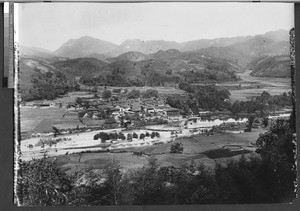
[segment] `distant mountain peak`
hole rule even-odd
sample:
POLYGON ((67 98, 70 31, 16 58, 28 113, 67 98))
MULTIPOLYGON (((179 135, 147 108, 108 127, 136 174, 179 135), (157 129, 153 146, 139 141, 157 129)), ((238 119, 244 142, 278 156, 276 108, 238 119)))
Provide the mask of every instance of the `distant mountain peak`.
POLYGON ((65 56, 71 58, 87 57, 88 55, 93 54, 105 54, 110 52, 116 48, 117 46, 116 44, 96 38, 95 38, 88 36, 84 36, 77 39, 71 39, 64 43, 60 48, 55 51, 55 55, 56 54, 60 56, 65 56))

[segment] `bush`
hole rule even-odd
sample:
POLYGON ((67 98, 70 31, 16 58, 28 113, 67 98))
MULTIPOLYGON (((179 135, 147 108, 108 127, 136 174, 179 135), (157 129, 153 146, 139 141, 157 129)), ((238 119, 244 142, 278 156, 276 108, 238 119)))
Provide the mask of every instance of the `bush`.
POLYGON ((21 205, 51 206, 66 205, 69 203, 69 199, 65 193, 70 191, 72 187, 72 182, 68 176, 64 172, 60 170, 54 162, 52 162, 45 158, 42 159, 29 161, 20 163, 20 172, 22 173, 22 177, 18 177, 18 183, 17 192, 18 196, 21 200, 21 205))
POLYGON ((132 90, 132 91, 127 94, 127 98, 130 99, 135 99, 140 97, 140 91, 135 89, 132 90))
POLYGON ((182 153, 184 148, 183 149, 183 144, 181 143, 176 143, 172 144, 172 145, 170 149, 170 152, 173 153, 180 153, 181 154, 182 153))
POLYGON ((127 134, 127 139, 128 141, 132 141, 132 135, 131 134, 127 134))
POLYGON ((145 134, 143 133, 140 134, 140 139, 144 139, 145 138, 145 134))
POLYGON ((116 133, 110 133, 109 135, 109 139, 114 140, 118 139, 118 134, 116 133))
POLYGON ((153 139, 156 135, 156 133, 154 132, 151 133, 151 138, 153 139))
POLYGON ((138 138, 138 135, 135 133, 133 133, 132 137, 134 138, 138 138))
POLYGON ((148 137, 150 136, 149 132, 146 132, 145 136, 148 137))
POLYGON ((125 135, 121 132, 119 132, 118 137, 119 139, 124 140, 126 139, 125 135))
POLYGON ((97 135, 94 135, 94 140, 98 140, 100 138, 99 134, 95 134, 97 135))

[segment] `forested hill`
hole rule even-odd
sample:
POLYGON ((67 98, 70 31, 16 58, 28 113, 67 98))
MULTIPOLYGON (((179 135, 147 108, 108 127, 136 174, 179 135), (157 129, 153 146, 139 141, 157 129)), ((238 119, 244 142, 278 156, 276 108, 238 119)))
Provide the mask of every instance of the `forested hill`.
POLYGON ((288 55, 281 55, 279 56, 270 56, 260 57, 254 60, 245 67, 248 69, 253 70, 251 74, 252 76, 271 77, 291 77, 290 58, 288 55))
MULTIPOLYGON (((177 50, 169 50, 165 51, 159 51, 153 54, 145 55, 138 52, 129 52, 111 59, 112 62, 103 66, 99 67, 99 71, 92 74, 85 74, 84 68, 79 69, 82 71, 81 83, 88 85, 102 85, 125 86, 141 86, 145 85, 154 86, 160 86, 166 83, 178 83, 182 80, 192 83, 204 81, 234 81, 238 79, 235 73, 237 69, 236 65, 227 60, 208 57, 198 53, 192 52, 181 52, 177 50)), ((67 59, 66 61, 60 62, 60 64, 69 62, 67 59)), ((59 67, 54 64, 54 66, 59 67)))
POLYGON ((68 79, 72 79, 75 77, 88 76, 92 76, 102 71, 103 69, 107 64, 108 63, 99 60, 95 58, 78 58, 74 59, 69 59, 52 63, 52 66, 56 67, 58 69, 66 75, 68 79))

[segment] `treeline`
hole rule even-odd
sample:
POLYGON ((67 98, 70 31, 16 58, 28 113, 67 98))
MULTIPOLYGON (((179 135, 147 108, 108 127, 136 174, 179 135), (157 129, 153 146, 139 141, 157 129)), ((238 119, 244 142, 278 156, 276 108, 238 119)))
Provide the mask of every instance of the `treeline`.
POLYGON ((105 143, 108 140, 115 141, 118 139, 123 140, 132 141, 133 138, 138 139, 143 139, 146 137, 151 137, 152 139, 156 137, 160 138, 160 134, 158 132, 154 132, 154 130, 151 134, 148 132, 144 133, 140 133, 140 135, 134 132, 132 133, 128 133, 126 138, 125 136, 122 132, 116 133, 109 133, 101 132, 94 135, 94 140, 96 140, 100 139, 101 141, 101 143, 105 143))
POLYGON ((190 83, 209 82, 214 82, 231 81, 235 81, 239 79, 234 72, 225 71, 225 70, 220 71, 219 69, 207 69, 207 70, 199 72, 200 71, 192 71, 194 70, 178 73, 184 78, 185 82, 190 83))
POLYGON ((273 95, 273 96, 269 93, 265 91, 261 94, 261 95, 250 101, 238 101, 234 102, 230 108, 229 108, 234 114, 242 112, 251 113, 259 112, 262 113, 269 111, 273 111, 287 107, 291 107, 292 105, 292 96, 291 92, 286 93, 285 91, 282 95, 273 95))
POLYGON ((187 96, 183 97, 182 95, 176 94, 167 97, 166 101, 170 106, 181 110, 181 115, 189 115, 190 113, 199 114, 199 108, 207 110, 221 110, 230 108, 230 101, 229 103, 230 96, 230 92, 226 89, 218 89, 214 86, 210 85, 204 86, 189 85, 188 83, 182 82, 179 84, 179 88, 187 92, 187 96))
POLYGON ((141 77, 129 78, 124 77, 124 74, 119 72, 113 71, 114 72, 104 75, 97 76, 93 76, 85 75, 87 76, 82 76, 79 81, 83 84, 89 86, 108 86, 125 87, 138 86, 136 87, 149 86, 162 86, 167 82, 179 83, 180 77, 177 75, 168 75, 157 72, 146 73, 148 74, 146 75, 141 75, 141 77))
POLYGON ((212 111, 215 110, 228 110, 235 114, 241 113, 252 114, 259 113, 263 115, 270 111, 273 111, 287 107, 292 107, 292 93, 290 92, 279 95, 272 95, 265 91, 259 96, 255 97, 248 101, 235 101, 233 104, 229 102, 230 96, 230 92, 226 89, 220 89, 215 86, 211 85, 191 85, 185 82, 179 82, 179 88, 185 91, 187 94, 184 98, 182 95, 176 94, 167 97, 166 102, 172 107, 180 109, 182 115, 189 115, 190 113, 199 114, 199 108, 212 111))
POLYGON ((33 87, 29 89, 28 92, 22 93, 22 99, 23 101, 44 100, 44 99, 48 100, 52 100, 71 91, 78 91, 80 90, 80 86, 77 82, 73 81, 68 81, 63 73, 59 72, 54 73, 52 72, 48 72, 45 74, 38 74, 34 75, 31 81, 33 87))
POLYGON ((138 78, 131 79, 127 79, 122 75, 116 75, 110 74, 106 76, 104 75, 103 75, 92 77, 94 76, 82 76, 79 81, 81 83, 88 86, 109 86, 124 87, 128 87, 135 86, 140 87, 145 85, 144 81, 138 78))
POLYGON ((280 119, 265 133, 260 135, 257 141, 257 152, 260 156, 254 156, 247 160, 243 155, 239 160, 229 160, 226 165, 216 164, 214 169, 206 168, 203 164, 198 165, 193 161, 178 167, 171 166, 161 167, 155 157, 150 157, 147 164, 140 168, 132 169, 124 172, 120 166, 118 160, 112 160, 105 168, 102 175, 89 170, 68 175, 58 168, 56 163, 47 158, 21 163, 18 180, 17 194, 22 205, 44 205, 48 206, 63 205, 85 205, 89 206, 108 205, 149 205, 170 204, 174 205, 187 204, 217 204, 240 203, 284 203, 291 202, 296 196, 294 183, 296 178, 294 133, 288 121, 280 119))

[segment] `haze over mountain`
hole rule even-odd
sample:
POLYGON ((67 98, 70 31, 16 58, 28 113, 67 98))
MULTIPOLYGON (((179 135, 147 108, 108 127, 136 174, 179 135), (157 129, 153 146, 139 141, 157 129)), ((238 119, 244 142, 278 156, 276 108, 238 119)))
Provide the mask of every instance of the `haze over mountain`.
POLYGON ((58 49, 54 52, 55 55, 65 57, 74 58, 85 57, 92 54, 108 54, 113 50, 117 48, 117 45, 113 44, 113 43, 94 38, 87 36, 85 36, 78 39, 71 39, 66 42, 58 49))
POLYGON ((101 60, 105 60, 109 57, 115 57, 127 52, 136 51, 145 54, 152 54, 160 50, 176 49, 182 51, 193 51, 213 47, 225 47, 247 42, 248 40, 250 45, 254 43, 249 40, 255 40, 256 37, 260 37, 263 39, 271 40, 275 43, 280 42, 288 42, 289 38, 289 34, 287 30, 278 30, 276 31, 268 32, 262 35, 250 36, 242 36, 226 38, 208 39, 202 39, 180 43, 172 41, 157 40, 147 41, 143 41, 138 39, 126 40, 119 45, 99 39, 86 36, 76 39, 71 39, 66 42, 54 52, 38 50, 36 49, 30 48, 31 52, 27 49, 25 50, 21 50, 22 55, 38 55, 47 53, 48 56, 54 55, 53 56, 73 58, 91 57, 100 59, 101 60))
POLYGON ((180 43, 160 40, 156 41, 126 40, 119 46, 109 42, 87 36, 76 39, 69 40, 54 52, 36 48, 28 48, 20 45, 21 80, 25 88, 30 86, 31 74, 45 74, 49 71, 53 73, 62 72, 68 80, 79 79, 83 83, 92 85, 102 83, 109 85, 121 86, 132 86, 148 85, 152 86, 161 85, 167 82, 177 83, 181 80, 185 80, 191 83, 207 81, 233 81, 238 79, 235 73, 249 69, 253 70, 252 76, 289 77, 289 74, 289 34, 287 30, 278 30, 261 35, 240 37, 212 39, 204 39, 180 43))

